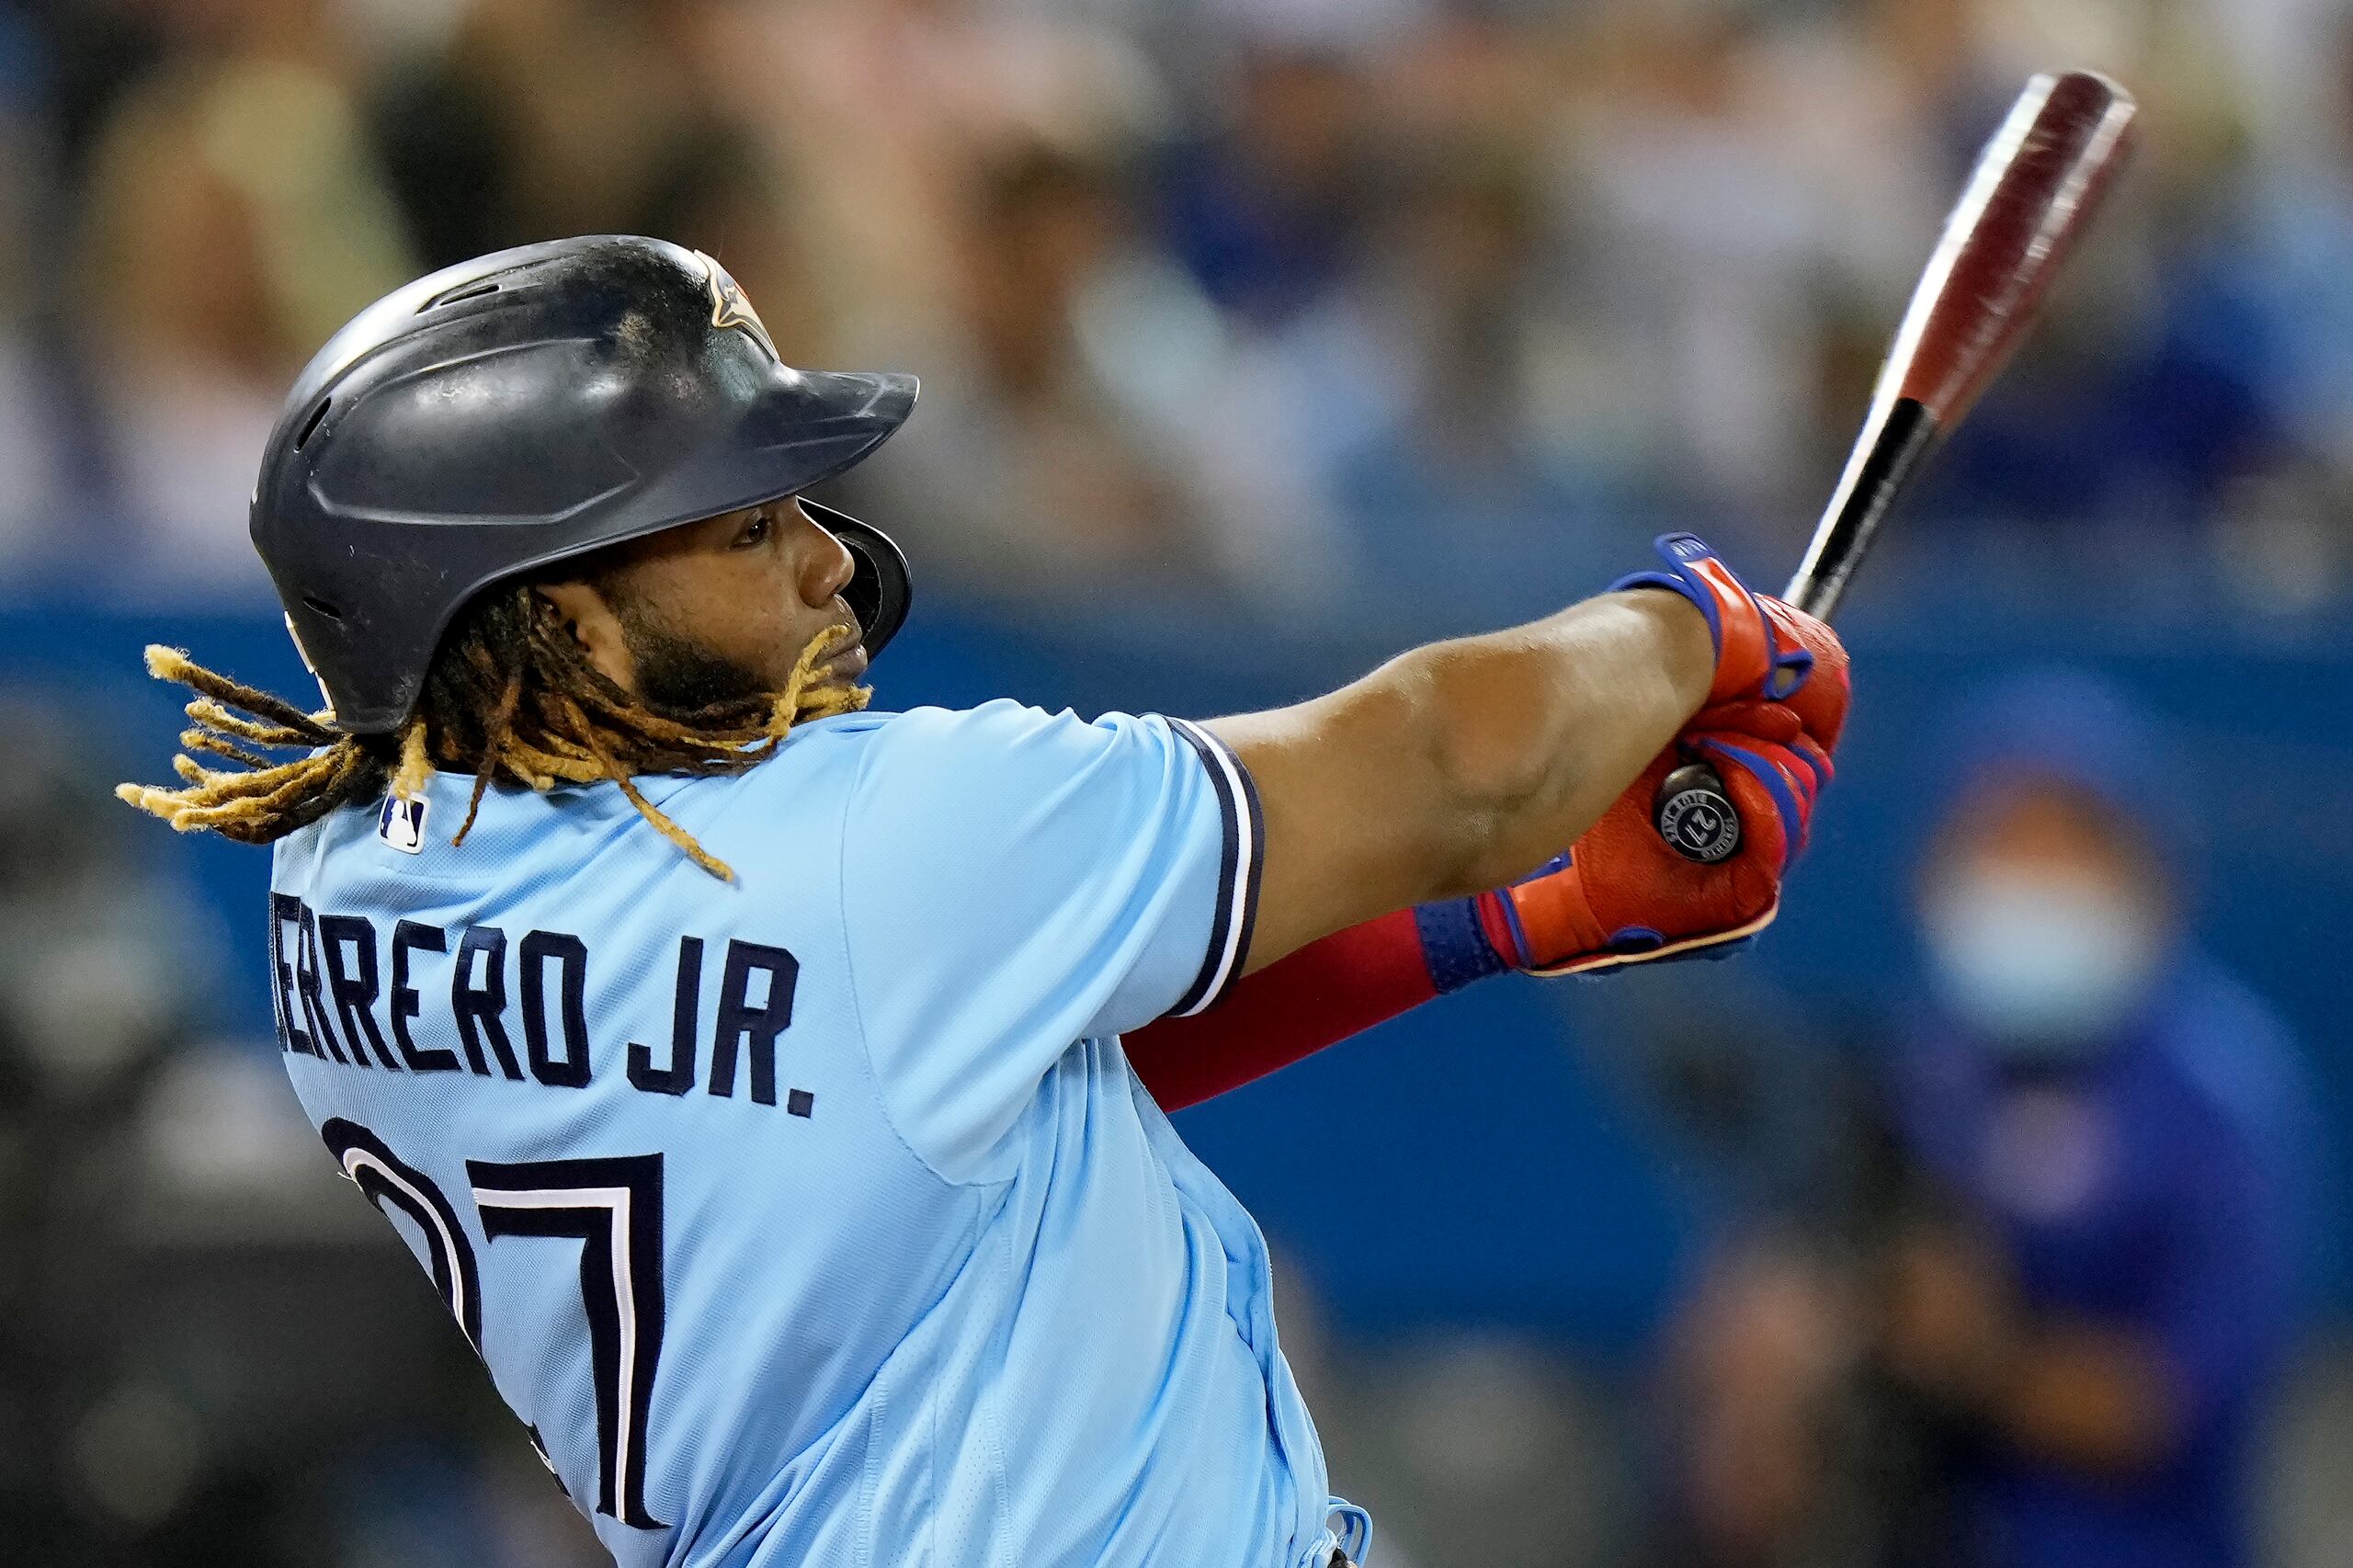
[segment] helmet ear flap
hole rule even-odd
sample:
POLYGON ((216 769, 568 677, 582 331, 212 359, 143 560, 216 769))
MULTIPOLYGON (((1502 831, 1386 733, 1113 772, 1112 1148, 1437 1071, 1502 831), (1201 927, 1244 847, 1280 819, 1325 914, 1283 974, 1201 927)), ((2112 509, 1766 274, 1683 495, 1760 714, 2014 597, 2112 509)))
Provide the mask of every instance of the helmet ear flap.
POLYGON ((878 528, 802 496, 800 500, 803 510, 850 551, 854 564, 853 578, 841 595, 858 619, 869 660, 878 655, 906 621, 912 604, 911 574, 904 553, 890 537, 878 528))

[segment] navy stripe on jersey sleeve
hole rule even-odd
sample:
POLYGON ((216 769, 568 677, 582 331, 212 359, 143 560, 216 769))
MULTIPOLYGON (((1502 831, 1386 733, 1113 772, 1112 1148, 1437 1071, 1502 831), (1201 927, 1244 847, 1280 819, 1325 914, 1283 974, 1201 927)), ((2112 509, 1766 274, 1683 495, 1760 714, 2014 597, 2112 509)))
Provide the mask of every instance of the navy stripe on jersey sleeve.
POLYGON ((1263 861, 1263 819, 1254 782, 1233 750, 1203 728, 1188 721, 1170 719, 1170 727, 1199 752, 1219 802, 1223 823, 1223 842, 1217 895, 1210 939, 1200 972, 1170 1014, 1183 1017, 1203 1012, 1219 1001, 1241 973, 1248 953, 1259 896, 1263 861))

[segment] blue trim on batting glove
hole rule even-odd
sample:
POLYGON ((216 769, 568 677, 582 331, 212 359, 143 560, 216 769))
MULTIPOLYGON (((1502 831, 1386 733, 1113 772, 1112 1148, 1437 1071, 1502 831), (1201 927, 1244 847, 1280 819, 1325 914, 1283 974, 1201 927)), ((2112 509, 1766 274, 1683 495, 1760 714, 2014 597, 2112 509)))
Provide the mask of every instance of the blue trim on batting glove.
POLYGON ((1785 872, 1802 848, 1806 817, 1791 785, 1778 767, 1763 755, 1718 740, 1711 739, 1699 743, 1697 749, 1731 761, 1752 776, 1765 789, 1774 804, 1783 827, 1784 853, 1781 868, 1785 872))
MULTIPOLYGON (((1710 627, 1713 652, 1722 659, 1723 638, 1717 595, 1694 570, 1699 562, 1713 561, 1722 565, 1722 557, 1695 534, 1678 532, 1660 535, 1654 541, 1655 551, 1669 570, 1640 572, 1622 577, 1611 585, 1610 592, 1646 587, 1676 592, 1699 609, 1710 627)), ((1763 624, 1771 658, 1760 695, 1774 700, 1785 700, 1798 692, 1811 677, 1814 655, 1803 647, 1785 648, 1771 619, 1765 615, 1754 591, 1727 565, 1722 569, 1745 596, 1763 624)))
POLYGON ((1614 953, 1632 955, 1654 951, 1666 945, 1667 939, 1664 933, 1654 928, 1643 926, 1625 926, 1612 932, 1607 945, 1608 950, 1614 953))
POLYGON ((1669 570, 1639 572, 1623 576, 1610 585, 1611 593, 1646 587, 1673 591, 1693 604, 1702 614, 1710 629, 1714 653, 1721 658, 1723 641, 1719 605, 1714 592, 1690 571, 1692 562, 1716 558, 1714 551, 1697 536, 1687 532, 1672 532, 1654 536, 1654 550, 1669 570))
POLYGON ((1713 594, 1701 585, 1678 573, 1643 571, 1624 575, 1611 584, 1608 591, 1615 593, 1642 588, 1652 588, 1675 593, 1695 606, 1706 620, 1711 635, 1712 652, 1720 659, 1722 647, 1722 631, 1718 603, 1713 594))

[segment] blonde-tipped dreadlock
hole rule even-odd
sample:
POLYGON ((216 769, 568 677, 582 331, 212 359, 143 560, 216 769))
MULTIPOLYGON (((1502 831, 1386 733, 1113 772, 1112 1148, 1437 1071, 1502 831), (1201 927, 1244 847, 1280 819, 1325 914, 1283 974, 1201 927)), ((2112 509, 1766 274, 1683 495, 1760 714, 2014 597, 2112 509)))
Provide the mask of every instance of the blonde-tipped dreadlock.
POLYGON ((195 689, 174 767, 186 787, 174 790, 124 783, 116 794, 183 831, 212 830, 239 842, 267 845, 342 807, 392 793, 410 800, 438 768, 472 772, 475 778, 468 812, 452 843, 463 843, 489 785, 499 778, 543 792, 561 783, 613 782, 651 824, 713 876, 732 881, 734 873, 644 797, 633 780, 647 774, 722 775, 744 772, 770 756, 798 721, 860 710, 870 693, 820 678, 819 662, 847 630, 833 627, 811 642, 781 691, 677 715, 655 710, 597 671, 545 598, 526 584, 492 590, 464 611, 434 661, 414 718, 393 736, 352 736, 335 730, 330 712, 313 713, 199 665, 183 652, 152 645, 145 653, 150 674, 195 689), (208 754, 241 765, 233 770, 206 767, 188 753, 208 754), (305 753, 290 760, 273 761, 271 751, 305 753))

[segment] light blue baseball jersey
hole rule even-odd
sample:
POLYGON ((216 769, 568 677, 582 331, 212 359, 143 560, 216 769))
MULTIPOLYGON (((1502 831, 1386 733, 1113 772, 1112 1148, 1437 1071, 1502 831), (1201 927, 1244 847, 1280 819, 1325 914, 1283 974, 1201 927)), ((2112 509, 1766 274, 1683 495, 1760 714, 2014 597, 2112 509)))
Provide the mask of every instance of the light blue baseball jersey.
POLYGON ((623 1565, 1310 1568, 1332 1551, 1321 1448, 1276 1341, 1265 1241, 1242 1207, 1187 1150, 1125 1062, 1119 1033, 1211 1002, 1242 966, 1256 893, 1259 828, 1247 774, 1205 731, 1158 717, 1082 720, 1001 703, 808 722, 773 757, 737 778, 641 779, 645 794, 739 876, 724 886, 651 828, 613 786, 491 790, 464 845, 451 846, 472 779, 442 776, 418 801, 341 811, 277 846, 270 919, 281 1040, 297 1093, 345 1172, 402 1233, 566 1490, 623 1565))

